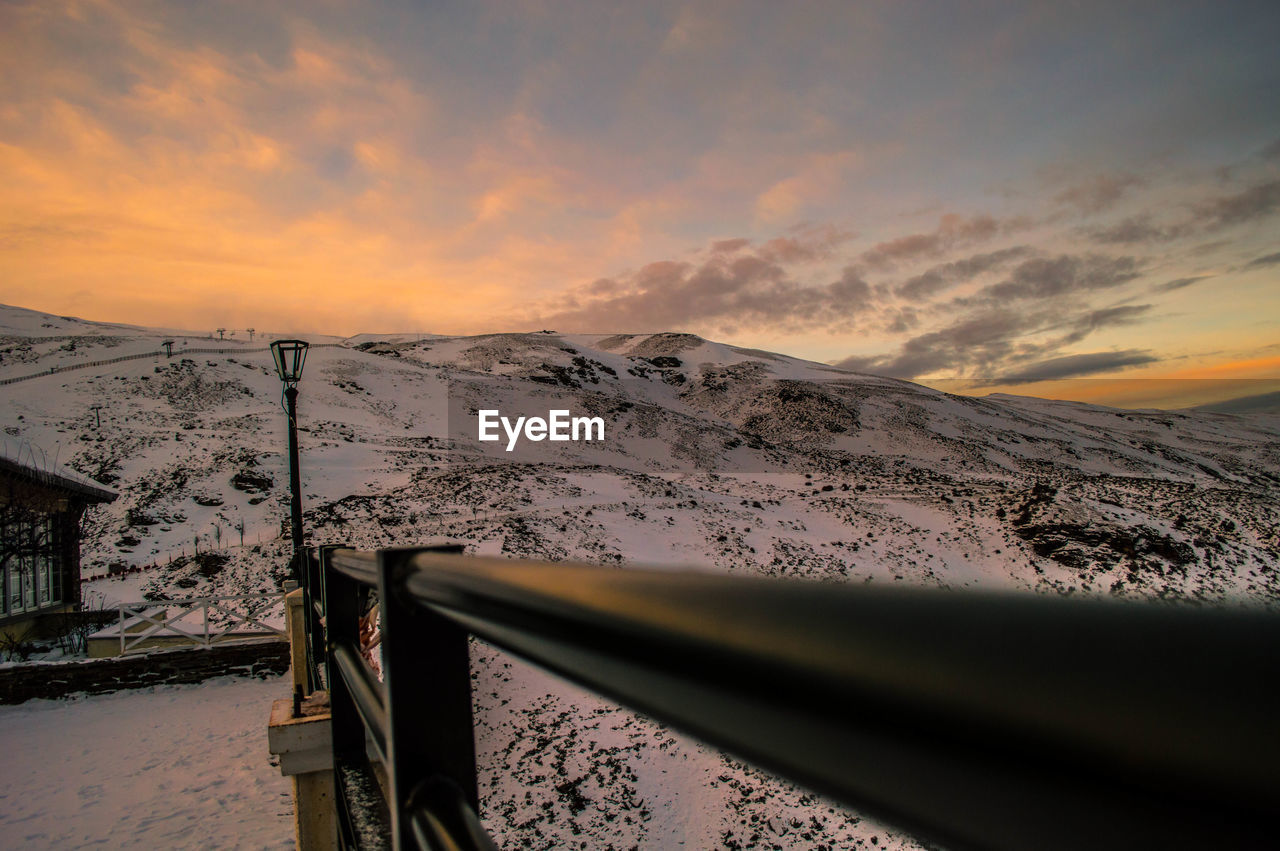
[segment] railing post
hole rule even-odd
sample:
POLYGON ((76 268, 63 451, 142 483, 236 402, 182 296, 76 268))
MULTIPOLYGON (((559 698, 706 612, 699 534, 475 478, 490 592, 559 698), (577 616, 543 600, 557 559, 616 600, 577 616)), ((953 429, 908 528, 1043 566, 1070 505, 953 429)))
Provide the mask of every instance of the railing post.
POLYGON ((365 739, 364 726, 343 677, 333 666, 333 648, 344 641, 358 646, 358 620, 362 613, 362 603, 367 594, 359 583, 328 567, 328 552, 322 551, 322 569, 325 573, 326 593, 324 602, 328 643, 326 678, 329 684, 335 762, 341 759, 364 759, 365 739))
POLYGON ((307 575, 307 581, 303 584, 304 598, 304 626, 306 636, 308 692, 313 692, 321 687, 320 666, 326 656, 324 641, 324 629, 317 611, 317 605, 323 606, 324 595, 322 558, 325 546, 306 549, 304 556, 304 569, 307 575))
POLYGON ((337 666, 334 649, 340 646, 359 648, 359 623, 370 588, 330 567, 330 548, 321 548, 321 569, 324 576, 324 606, 326 626, 326 678, 329 688, 334 778, 339 846, 345 848, 360 848, 360 837, 370 833, 389 833, 385 810, 379 815, 369 796, 376 793, 376 781, 369 770, 366 747, 366 728, 345 678, 337 666), (352 809, 360 812, 361 825, 352 824, 352 809), (364 789, 352 792, 353 785, 364 789))
POLYGON ((460 544, 433 547, 382 550, 378 552, 380 612, 384 684, 388 717, 388 773, 393 842, 396 848, 416 848, 412 833, 410 803, 415 791, 429 782, 447 781, 457 788, 474 813, 478 811, 478 799, 467 632, 456 624, 406 598, 403 581, 415 553, 426 551, 462 553, 460 544))

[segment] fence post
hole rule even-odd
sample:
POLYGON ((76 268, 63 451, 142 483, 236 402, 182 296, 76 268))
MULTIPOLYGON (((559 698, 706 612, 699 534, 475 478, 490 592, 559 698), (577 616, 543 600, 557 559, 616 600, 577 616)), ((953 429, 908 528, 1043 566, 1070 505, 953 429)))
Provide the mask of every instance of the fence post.
POLYGON ((271 753, 280 755, 281 773, 292 778, 296 847, 302 851, 333 851, 353 845, 339 842, 340 806, 345 807, 345 797, 340 797, 336 777, 333 744, 334 719, 320 704, 303 707, 301 697, 309 678, 308 623, 304 610, 305 596, 299 588, 283 596, 290 649, 293 698, 273 702, 268 738, 271 753))
POLYGON ((474 813, 478 811, 478 799, 467 631, 406 597, 403 581, 414 555, 424 551, 462 553, 462 545, 444 545, 435 547, 386 549, 378 551, 379 595, 384 680, 388 719, 388 775, 393 844, 397 849, 415 847, 411 824, 410 798, 429 781, 438 784, 443 780, 455 785, 474 813))
POLYGON ((119 616, 120 650, 120 655, 123 656, 126 650, 125 627, 125 608, 123 603, 118 607, 119 616))

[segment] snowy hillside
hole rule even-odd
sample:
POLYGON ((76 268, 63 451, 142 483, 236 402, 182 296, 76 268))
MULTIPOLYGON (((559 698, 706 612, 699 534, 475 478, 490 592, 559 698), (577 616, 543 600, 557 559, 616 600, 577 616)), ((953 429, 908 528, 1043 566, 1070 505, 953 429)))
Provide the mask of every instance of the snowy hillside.
MULTIPOLYGON (((471 552, 613 564, 676 564, 734 572, 823 579, 1276 604, 1280 599, 1280 415, 1121 410, 1019 397, 969 398, 680 334, 591 336, 541 332, 474 337, 362 336, 343 341, 313 336, 298 404, 307 530, 311 543, 344 542, 363 548, 446 539, 466 541, 471 552), (538 444, 509 455, 467 439, 460 426, 468 412, 489 403, 578 409, 606 419, 606 440, 596 444, 538 444)), ((0 311, 0 380, 161 349, 161 340, 176 340, 172 358, 158 355, 44 375, 4 386, 3 428, 11 445, 28 440, 65 465, 119 490, 120 500, 89 512, 84 553, 86 576, 146 564, 139 590, 156 597, 274 587, 287 565, 287 477, 281 389, 262 340, 222 340, 69 319, 4 306, 0 311)), ((525 668, 478 647, 481 676, 476 692, 488 822, 499 840, 517 836, 531 847, 556 847, 581 831, 614 846, 851 847, 876 836, 879 847, 911 843, 525 668)))

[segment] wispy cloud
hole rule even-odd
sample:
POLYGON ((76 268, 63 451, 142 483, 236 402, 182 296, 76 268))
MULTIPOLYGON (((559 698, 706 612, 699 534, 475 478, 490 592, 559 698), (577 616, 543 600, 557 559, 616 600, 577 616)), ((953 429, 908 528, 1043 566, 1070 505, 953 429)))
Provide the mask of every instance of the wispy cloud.
POLYGON ((1065 336, 1055 342, 1054 346, 1064 346, 1078 342, 1100 329, 1131 325, 1149 319, 1149 314, 1154 305, 1149 304, 1128 304, 1086 311, 1071 318, 1068 323, 1070 330, 1065 336))
POLYGON ((1124 351, 1087 353, 1057 357, 1029 364, 1014 372, 1006 373, 992 379, 992 383, 1003 384, 1014 384, 1063 379, 1116 371, 1128 367, 1150 364, 1160 360, 1147 351, 1133 349, 1124 351))
POLYGON ((772 184, 755 201, 756 216, 765 223, 776 224, 792 220, 816 202, 829 200, 839 194, 848 175, 859 167, 863 160, 856 151, 840 151, 832 153, 820 154, 807 158, 796 172, 772 184))
POLYGON ((1252 269, 1265 267, 1280 264, 1280 252, 1270 254, 1258 257, 1248 262, 1244 267, 1246 269, 1252 269))
POLYGON ((1156 224, 1149 213, 1141 213, 1109 224, 1092 226, 1084 230, 1088 238, 1097 243, 1105 245, 1127 245, 1168 242, 1186 235, 1190 229, 1188 223, 1164 224, 1156 224))
POLYGON ((935 229, 929 232, 915 233, 878 243, 862 253, 859 258, 860 262, 870 267, 879 269, 890 268, 900 263, 939 256, 946 251, 987 241, 999 234, 1000 224, 993 216, 983 214, 967 217, 956 214, 948 214, 941 219, 935 229))
POLYGON ((1171 292, 1191 286, 1203 280, 1211 279, 1213 275, 1198 275, 1178 278, 1160 284, 1152 285, 1151 290, 1157 292, 1171 292))
POLYGON ((1239 192, 1223 195, 1197 205, 1195 211, 1199 223, 1206 229, 1216 229, 1250 222, 1273 215, 1280 210, 1280 180, 1270 180, 1250 187, 1239 192))
POLYGON ((783 267, 753 254, 727 259, 717 256, 697 264, 665 260, 649 264, 628 277, 598 281, 574 294, 556 310, 531 317, 528 321, 567 331, 617 330, 647 332, 714 328, 735 330, 743 326, 787 326, 799 329, 821 327, 856 316, 871 301, 870 285, 849 267, 835 280, 820 286, 802 286, 790 278, 783 267))
POLYGON ((1032 255, 1034 251, 1030 246, 1016 246, 996 251, 974 255, 946 263, 936 265, 894 286, 894 293, 907 301, 917 302, 930 299, 947 289, 961 283, 969 281, 987 272, 1001 268, 1010 262, 1032 255))
POLYGON ((1131 189, 1144 185, 1145 181, 1136 175, 1122 174, 1117 175, 1103 174, 1068 187, 1057 194, 1053 199, 1056 204, 1074 207, 1081 214, 1092 215, 1111 208, 1125 196, 1131 189))
POLYGON ((1012 300, 1043 299, 1095 290, 1113 288, 1133 280, 1139 276, 1139 261, 1131 256, 1111 256, 1092 254, 1077 255, 1061 254, 1055 257, 1028 259, 1017 265, 1007 280, 986 287, 979 292, 975 300, 1006 302, 1012 300))
POLYGON ((912 378, 942 370, 959 370, 976 369, 988 372, 1008 359, 1015 351, 1015 338, 1044 323, 1046 316, 995 308, 954 322, 948 326, 913 337, 904 342, 894 355, 853 356, 834 362, 836 366, 857 371, 868 371, 895 377, 912 378))
POLYGON ((1107 308, 1070 312, 1043 305, 1033 311, 992 308, 972 313, 943 327, 907 339, 895 354, 851 356, 835 362, 835 366, 860 371, 869 371, 902 378, 914 378, 943 370, 957 374, 983 378, 999 374, 1017 374, 1030 370, 1034 365, 1067 360, 1071 354, 1046 358, 1102 329, 1134 324, 1144 319, 1152 305, 1124 305, 1107 308))

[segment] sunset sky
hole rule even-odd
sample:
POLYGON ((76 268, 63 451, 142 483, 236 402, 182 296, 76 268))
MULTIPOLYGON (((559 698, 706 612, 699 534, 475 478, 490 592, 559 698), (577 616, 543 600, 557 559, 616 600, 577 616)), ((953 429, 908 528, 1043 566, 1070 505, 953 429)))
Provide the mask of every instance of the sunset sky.
POLYGON ((900 377, 998 377, 1011 387, 1040 377, 1280 378, 1280 3, 913 3, 405 2, 378 5, 311 0, 297 3, 0 2, 0 302, 92 319, 203 329, 219 327, 341 334, 407 331, 462 333, 550 328, 566 332, 680 331, 900 377))

